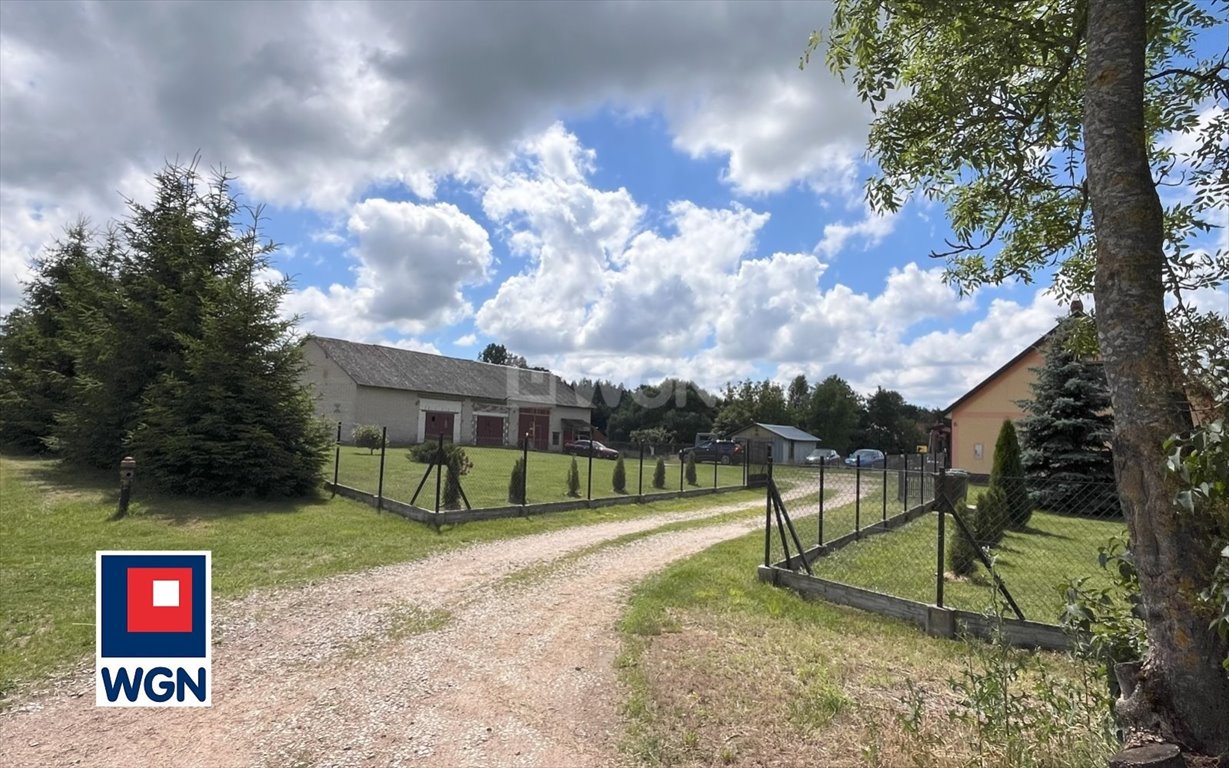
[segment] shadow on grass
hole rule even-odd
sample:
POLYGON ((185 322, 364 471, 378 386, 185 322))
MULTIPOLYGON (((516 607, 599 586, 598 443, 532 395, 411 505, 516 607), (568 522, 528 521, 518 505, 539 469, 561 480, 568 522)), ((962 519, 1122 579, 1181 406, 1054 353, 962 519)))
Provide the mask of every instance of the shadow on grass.
POLYGON ((118 462, 115 470, 68 466, 53 457, 29 454, 5 453, 4 456, 25 461, 36 460, 38 464, 25 464, 24 473, 31 482, 41 489, 61 492, 67 489, 73 492, 85 494, 93 493, 100 495, 100 501, 116 501, 119 493, 118 462))
MULTIPOLYGON (((139 472, 132 488, 128 517, 147 517, 159 519, 172 525, 186 525, 209 520, 240 516, 263 516, 287 513, 329 503, 329 495, 322 489, 310 495, 301 497, 201 497, 168 495, 154 490, 141 482, 139 472)), ((98 505, 118 509, 119 487, 118 467, 114 470, 72 466, 50 457, 5 453, 4 455, 25 460, 34 459, 39 463, 25 464, 22 473, 36 487, 49 493, 76 494, 98 505)), ((108 519, 114 521, 121 519, 112 514, 108 519)))
POLYGON ((1026 526, 1025 528, 1017 530, 1015 532, 1032 536, 1036 536, 1046 538, 1052 538, 1070 540, 1074 537, 1064 534, 1056 533, 1037 528, 1033 526, 1026 526))

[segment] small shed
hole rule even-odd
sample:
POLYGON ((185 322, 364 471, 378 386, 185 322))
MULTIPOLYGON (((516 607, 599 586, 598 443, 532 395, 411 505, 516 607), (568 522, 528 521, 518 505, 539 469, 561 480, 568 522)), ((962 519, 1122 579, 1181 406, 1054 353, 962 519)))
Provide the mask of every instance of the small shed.
POLYGON ((751 457, 759 456, 763 446, 771 449, 771 456, 775 464, 800 464, 806 456, 818 446, 819 438, 793 426, 755 423, 734 433, 732 439, 748 441, 751 457))

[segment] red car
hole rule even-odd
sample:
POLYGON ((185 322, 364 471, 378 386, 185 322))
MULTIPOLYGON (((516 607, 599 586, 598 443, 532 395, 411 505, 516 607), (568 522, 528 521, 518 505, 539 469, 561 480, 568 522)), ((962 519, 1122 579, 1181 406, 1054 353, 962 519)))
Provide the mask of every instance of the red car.
POLYGON ((580 456, 588 456, 592 445, 592 453, 593 457, 598 458, 614 460, 620 456, 619 452, 605 446, 599 442, 586 439, 580 439, 563 444, 563 453, 580 456))

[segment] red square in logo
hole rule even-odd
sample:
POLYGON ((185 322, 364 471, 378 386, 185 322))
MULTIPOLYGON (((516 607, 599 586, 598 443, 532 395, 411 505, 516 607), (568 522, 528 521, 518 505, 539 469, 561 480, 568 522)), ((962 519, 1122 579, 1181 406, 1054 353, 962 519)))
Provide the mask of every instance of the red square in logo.
POLYGON ((127 572, 127 632, 192 632, 192 570, 188 568, 129 568, 127 572))

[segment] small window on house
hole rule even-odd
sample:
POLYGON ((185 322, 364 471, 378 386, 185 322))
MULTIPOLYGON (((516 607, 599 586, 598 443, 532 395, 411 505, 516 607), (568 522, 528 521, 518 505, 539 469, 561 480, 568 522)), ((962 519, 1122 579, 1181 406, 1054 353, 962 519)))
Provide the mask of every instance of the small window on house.
POLYGON ((984 447, 982 443, 974 443, 974 456, 975 460, 982 460, 984 455, 984 447))
POLYGON ((560 432, 552 432, 552 445, 557 446, 560 444, 560 432))

